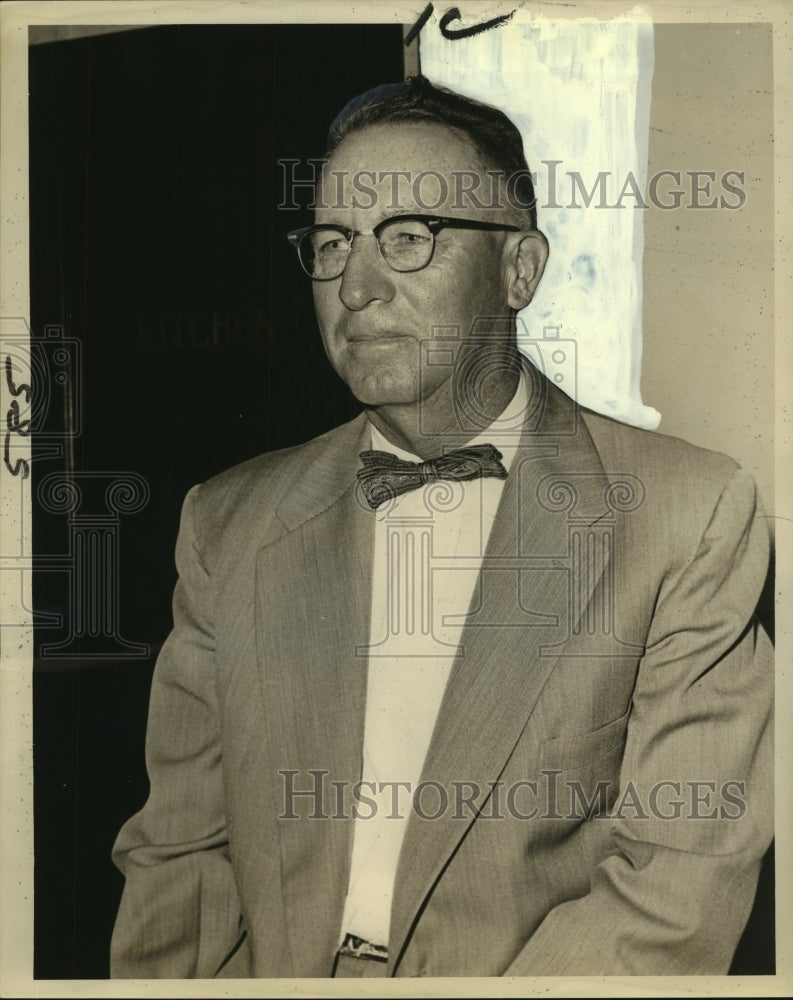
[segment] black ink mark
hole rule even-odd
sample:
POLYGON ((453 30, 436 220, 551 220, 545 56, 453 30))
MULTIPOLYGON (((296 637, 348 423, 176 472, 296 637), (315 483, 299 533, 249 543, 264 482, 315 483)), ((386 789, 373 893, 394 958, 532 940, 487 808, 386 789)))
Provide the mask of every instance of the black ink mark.
POLYGON ((459 9, 455 7, 449 9, 442 18, 439 25, 442 35, 447 39, 452 40, 475 36, 491 28, 499 25, 511 19, 517 8, 508 14, 497 17, 483 23, 465 28, 449 29, 448 25, 453 21, 462 19, 459 9))
MULTIPOLYGON (((511 19, 517 9, 513 9, 510 13, 496 17, 486 22, 472 26, 454 29, 448 27, 452 21, 461 20, 461 14, 457 6, 448 9, 441 19, 439 26, 442 35, 449 40, 454 40, 474 36, 499 25, 511 19)), ((429 3, 405 37, 404 42, 405 46, 409 46, 419 34, 433 12, 433 4, 429 3)))
POLYGON ((13 378, 12 358, 6 355, 5 362, 5 372, 7 388, 13 398, 7 414, 6 423, 7 427, 4 444, 4 463, 9 472, 16 477, 21 474, 23 479, 28 477, 30 470, 29 462, 25 459, 17 459, 12 466, 10 457, 10 446, 12 433, 25 437, 30 434, 30 419, 20 421, 20 411, 18 397, 24 393, 25 404, 31 402, 32 390, 30 386, 23 383, 16 387, 13 378))
POLYGON ((4 448, 4 463, 11 474, 16 477, 20 475, 21 470, 23 480, 27 478, 30 472, 30 467, 28 461, 22 458, 16 459, 12 466, 10 456, 10 433, 6 433, 4 448))
POLYGON ((404 43, 406 47, 410 45, 418 35, 433 12, 433 4, 429 3, 410 30, 404 38, 404 43))
POLYGON ((14 385, 13 376, 12 358, 6 355, 5 364, 5 371, 7 388, 12 396, 16 397, 25 392, 25 402, 29 403, 31 399, 32 390, 30 386, 26 384, 22 384, 18 387, 14 385))

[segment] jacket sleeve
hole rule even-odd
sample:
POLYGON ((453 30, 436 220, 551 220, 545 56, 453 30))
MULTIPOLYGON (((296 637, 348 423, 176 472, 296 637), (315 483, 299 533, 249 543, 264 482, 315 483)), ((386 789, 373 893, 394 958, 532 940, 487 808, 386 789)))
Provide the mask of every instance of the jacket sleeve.
POLYGON ((610 823, 610 849, 594 868, 589 894, 554 907, 506 971, 507 976, 725 974, 752 906, 761 862, 773 833, 773 752, 772 745, 773 675, 770 642, 752 616, 767 571, 768 535, 752 479, 739 468, 725 487, 696 547, 669 574, 661 590, 637 680, 620 779, 620 794, 611 817, 589 821, 610 823))
POLYGON ((228 850, 215 679, 211 578, 201 560, 195 520, 198 486, 185 499, 175 555, 179 577, 174 595, 174 628, 162 648, 152 681, 146 747, 150 792, 146 805, 123 826, 113 849, 113 861, 127 878, 111 943, 111 976, 118 978, 183 978, 216 976, 232 953, 235 968, 239 966, 247 946, 242 929, 238 896, 228 850))

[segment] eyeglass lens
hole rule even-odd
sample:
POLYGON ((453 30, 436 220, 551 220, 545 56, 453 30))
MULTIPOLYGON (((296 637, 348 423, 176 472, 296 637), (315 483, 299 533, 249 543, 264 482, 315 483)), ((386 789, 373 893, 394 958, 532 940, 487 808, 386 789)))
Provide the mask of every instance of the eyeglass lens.
MULTIPOLYGON (((379 228, 377 238, 381 254, 390 267, 398 271, 408 271, 420 269, 427 264, 432 254, 434 237, 426 224, 418 220, 404 219, 395 219, 379 228)), ((339 276, 343 271, 351 249, 351 243, 342 231, 328 229, 307 233, 300 244, 300 256, 304 267, 311 277, 321 280, 328 280, 339 276)))

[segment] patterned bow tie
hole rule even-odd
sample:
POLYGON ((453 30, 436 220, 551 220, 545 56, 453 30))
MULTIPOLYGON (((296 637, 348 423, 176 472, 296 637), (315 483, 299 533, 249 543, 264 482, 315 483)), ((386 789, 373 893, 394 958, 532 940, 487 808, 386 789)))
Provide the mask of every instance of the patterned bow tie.
POLYGON ((503 455, 491 444, 483 444, 453 451, 433 459, 418 463, 403 460, 387 451, 367 451, 359 454, 365 466, 356 473, 369 505, 373 510, 387 500, 415 489, 422 485, 440 480, 465 481, 483 477, 507 478, 507 472, 500 460, 503 455))

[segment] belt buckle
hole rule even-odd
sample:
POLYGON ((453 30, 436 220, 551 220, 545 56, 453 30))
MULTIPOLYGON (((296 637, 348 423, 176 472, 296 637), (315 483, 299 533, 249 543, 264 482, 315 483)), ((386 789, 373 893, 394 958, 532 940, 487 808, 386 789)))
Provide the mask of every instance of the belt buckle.
POLYGON ((338 951, 339 955, 365 960, 387 963, 388 959, 388 952, 385 946, 374 944, 348 933, 338 951))

